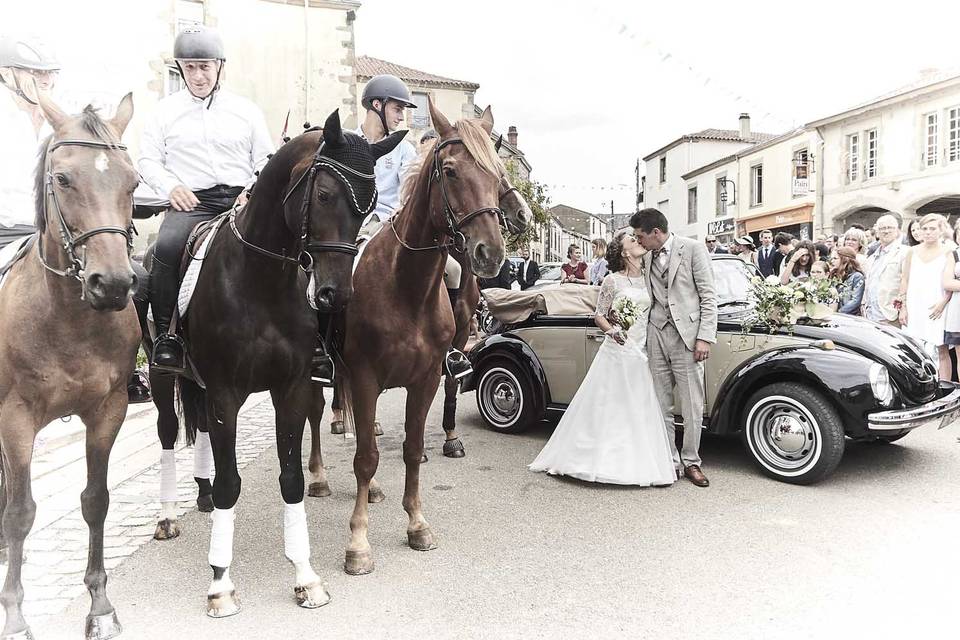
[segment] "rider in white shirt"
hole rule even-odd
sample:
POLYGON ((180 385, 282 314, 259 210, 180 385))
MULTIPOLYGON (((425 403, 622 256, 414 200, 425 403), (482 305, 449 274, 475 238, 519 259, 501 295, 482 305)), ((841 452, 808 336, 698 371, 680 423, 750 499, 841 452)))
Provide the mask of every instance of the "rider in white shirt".
POLYGON ((139 168, 144 180, 155 192, 169 197, 172 209, 166 212, 158 234, 150 280, 151 305, 158 336, 153 351, 153 366, 173 372, 184 372, 183 344, 179 337, 168 333, 179 285, 179 268, 186 242, 195 225, 246 201, 246 192, 274 149, 261 110, 250 101, 220 89, 220 79, 225 63, 224 46, 218 33, 206 27, 192 26, 178 34, 174 47, 174 56, 187 88, 163 99, 143 132, 139 168))

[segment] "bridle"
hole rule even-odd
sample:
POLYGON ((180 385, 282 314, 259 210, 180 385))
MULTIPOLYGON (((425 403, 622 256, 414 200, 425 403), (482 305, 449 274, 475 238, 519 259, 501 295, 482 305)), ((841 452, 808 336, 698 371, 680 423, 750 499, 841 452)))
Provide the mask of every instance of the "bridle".
MULTIPOLYGON (((43 234, 38 234, 38 256, 45 269, 61 277, 74 278, 83 283, 83 272, 85 268, 86 254, 82 260, 76 253, 77 247, 84 247, 87 240, 99 234, 117 234, 126 237, 128 255, 132 252, 135 229, 132 222, 126 229, 115 226, 107 226, 99 227, 74 235, 69 228, 63 215, 57 194, 54 188, 51 156, 56 149, 66 146, 75 146, 108 150, 127 151, 127 146, 118 143, 69 139, 54 142, 47 150, 44 170, 45 196, 43 200, 43 218, 49 224, 47 205, 48 198, 52 199, 61 237, 62 246, 70 265, 64 270, 59 270, 49 265, 44 254, 43 243, 43 234)), ((131 196, 131 211, 133 205, 131 196)))
POLYGON ((298 245, 297 258, 269 251, 251 243, 243 238, 236 224, 236 210, 231 212, 230 226, 237 239, 246 247, 267 257, 287 263, 297 264, 306 274, 313 271, 313 260, 311 252, 337 252, 355 256, 359 253, 355 242, 327 241, 317 241, 309 240, 311 198, 318 173, 321 169, 329 172, 345 185, 351 197, 351 204, 356 214, 362 217, 367 215, 376 207, 377 193, 375 185, 375 174, 365 174, 322 154, 326 142, 321 143, 309 168, 304 171, 282 199, 281 206, 285 206, 290 197, 302 183, 306 181, 304 194, 300 209, 300 234, 298 245), (345 173, 374 183, 373 198, 364 210, 356 199, 356 194, 345 173))

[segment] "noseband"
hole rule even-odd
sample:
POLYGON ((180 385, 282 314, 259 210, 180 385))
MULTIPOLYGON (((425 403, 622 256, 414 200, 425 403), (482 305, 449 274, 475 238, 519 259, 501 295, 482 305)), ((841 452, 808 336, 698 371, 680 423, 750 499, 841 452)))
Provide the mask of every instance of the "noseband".
MULTIPOLYGON (((98 234, 116 234, 124 236, 127 242, 128 254, 132 253, 134 228, 132 221, 129 227, 125 229, 117 226, 109 226, 99 227, 74 235, 66 223, 53 183, 52 165, 51 156, 56 149, 66 146, 75 146, 108 150, 117 150, 126 151, 127 146, 117 143, 69 139, 56 142, 47 149, 45 171, 45 184, 46 196, 43 201, 43 218, 49 223, 47 204, 48 197, 52 199, 60 229, 62 247, 71 265, 66 270, 58 270, 48 264, 44 255, 42 234, 38 234, 38 255, 44 267, 49 271, 61 277, 74 278, 82 282, 86 256, 81 261, 76 252, 77 247, 84 247, 87 240, 98 234)), ((133 205, 131 197, 131 211, 133 205)))

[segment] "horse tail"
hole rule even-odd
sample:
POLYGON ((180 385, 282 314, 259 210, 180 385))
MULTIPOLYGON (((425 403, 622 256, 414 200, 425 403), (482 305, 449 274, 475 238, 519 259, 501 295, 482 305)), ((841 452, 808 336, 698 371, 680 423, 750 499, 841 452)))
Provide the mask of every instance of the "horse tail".
POLYGON ((206 391, 192 380, 177 376, 178 399, 179 409, 184 421, 184 431, 187 444, 191 445, 195 443, 197 430, 206 431, 208 418, 207 413, 206 391))
POLYGON ((352 393, 349 378, 349 371, 339 350, 334 350, 334 356, 339 374, 336 376, 335 385, 336 394, 339 398, 339 408, 342 413, 344 425, 344 433, 349 434, 356 434, 356 425, 353 407, 352 393))

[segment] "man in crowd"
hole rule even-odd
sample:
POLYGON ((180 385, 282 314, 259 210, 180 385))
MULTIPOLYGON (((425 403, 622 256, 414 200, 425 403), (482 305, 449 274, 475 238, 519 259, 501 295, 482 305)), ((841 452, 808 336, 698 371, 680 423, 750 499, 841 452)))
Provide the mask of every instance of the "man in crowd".
POLYGON ((769 230, 763 230, 760 234, 760 239, 761 245, 757 254, 757 265, 761 273, 764 278, 774 274, 775 255, 777 253, 773 244, 773 233, 769 230))
POLYGON ((780 232, 775 236, 774 243, 776 247, 776 252, 773 259, 773 266, 774 274, 779 275, 781 267, 785 258, 793 249, 793 236, 785 232, 780 232))
POLYGON ((517 279, 520 286, 521 290, 525 290, 533 286, 540 277, 540 270, 537 262, 530 258, 529 248, 523 247, 520 252, 523 259, 517 279))
POLYGON ((727 254, 728 250, 722 245, 718 243, 717 238, 713 235, 707 235, 705 238, 705 245, 709 254, 727 254))
POLYGON ((901 241, 898 221, 895 216, 888 214, 879 218, 877 222, 878 240, 879 244, 873 255, 868 258, 866 265, 866 281, 863 299, 862 316, 870 320, 894 326, 899 326, 898 320, 901 301, 899 294, 901 281, 902 263, 905 253, 905 248, 901 241))

